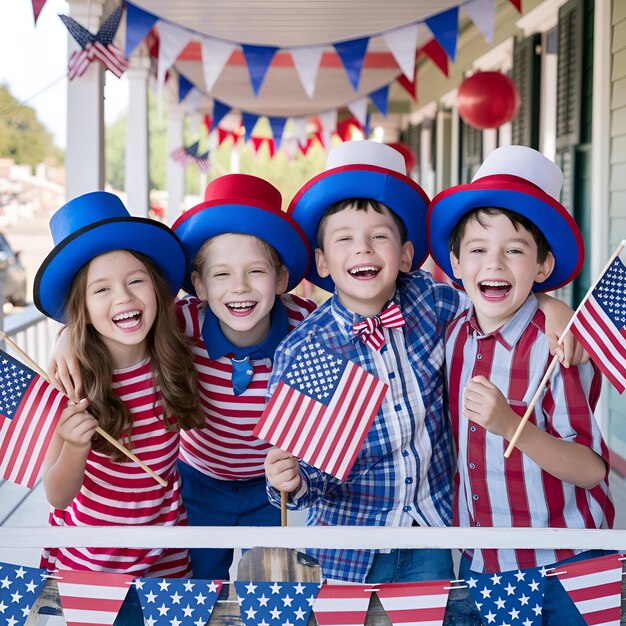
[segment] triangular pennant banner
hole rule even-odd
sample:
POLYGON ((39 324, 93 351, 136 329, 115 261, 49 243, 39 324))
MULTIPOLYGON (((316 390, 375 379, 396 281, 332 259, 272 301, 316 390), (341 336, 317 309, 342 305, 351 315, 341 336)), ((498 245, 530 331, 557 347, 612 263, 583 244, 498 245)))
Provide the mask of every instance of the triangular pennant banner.
POLYGON ((0 578, 2 582, 0 586, 0 607, 2 607, 2 623, 6 625, 22 626, 25 622, 46 581, 43 577, 47 570, 39 568, 27 567, 0 562, 0 578))
POLYGON ((418 22, 408 26, 383 33, 383 38, 403 73, 409 80, 413 77, 415 68, 416 51, 418 40, 418 22))
POLYGON ((309 98, 313 98, 315 90, 315 84, 321 61, 324 48, 320 46, 312 46, 292 49, 290 51, 297 72, 304 89, 309 98))
POLYGON ((213 128, 218 127, 223 118, 231 111, 231 107, 220 101, 215 98, 213 106, 213 128))
POLYGON ((425 19, 426 23, 437 40, 454 63, 455 59, 458 33, 458 6, 437 14, 425 19))
POLYGON ((178 89, 178 98, 179 102, 182 102, 188 94, 194 87, 193 83, 187 79, 184 75, 180 74, 179 76, 178 89))
POLYGON ((465 580, 479 612, 485 624, 508 623, 511 619, 512 613, 516 615, 516 623, 527 626, 541 626, 542 622, 541 608, 542 610, 545 584, 545 571, 538 568, 489 574, 478 574, 471 572, 471 576, 465 580))
POLYGON ((390 85, 386 85, 381 88, 369 94, 370 98, 377 108, 383 117, 386 117, 388 112, 388 101, 389 89, 390 85))
POLYGON ((267 72, 267 71, 278 48, 274 47, 250 45, 242 45, 243 53, 245 57, 252 86, 255 96, 258 95, 267 72))
POLYGON ((436 39, 432 39, 420 49, 425 54, 433 61, 446 77, 448 77, 448 56, 445 51, 436 39))
POLYGON ((34 19, 35 24, 47 0, 32 0, 32 4, 34 19))
POLYGON ((206 129, 207 134, 208 132, 209 134, 212 128, 212 120, 211 116, 207 114, 207 115, 204 116, 203 123, 206 129))
POLYGON ((588 624, 601 624, 605 626, 619 626, 620 622, 622 570, 622 563, 618 554, 606 556, 558 566, 556 574, 559 580, 583 617, 588 624))
POLYGON ((245 626, 258 626, 262 624, 307 624, 312 607, 320 587, 319 583, 269 582, 256 582, 235 581, 235 587, 239 601, 241 618, 245 626))
POLYGON ((307 139, 307 132, 306 128, 308 117, 306 116, 298 116, 291 119, 292 126, 293 130, 293 134, 297 141, 299 146, 301 146, 306 143, 307 139))
POLYGON ((242 121, 244 128, 244 141, 248 141, 250 138, 258 120, 259 119, 259 115, 247 112, 242 112, 241 115, 242 121))
POLYGON ((218 146, 221 146, 224 141, 229 137, 232 136, 232 133, 228 131, 224 130, 220 128, 217 128, 218 134, 218 146))
POLYGON ((494 30, 495 26, 495 0, 470 0, 463 5, 463 8, 489 44, 493 43, 494 30))
POLYGON ((383 584, 376 586, 376 593, 393 626, 406 625, 417 626, 421 624, 425 626, 442 626, 449 593, 450 580, 442 581, 415 582, 405 583, 383 584))
POLYGON ((354 118, 350 118, 341 121, 337 123, 336 131, 338 136, 343 142, 348 141, 351 137, 351 130, 353 127, 354 118))
POLYGON ((84 571, 62 570, 57 575, 57 582, 60 600, 67 626, 84 626, 90 624, 101 626, 112 626, 133 580, 133 575, 91 571, 84 571))
POLYGON ((201 38, 202 64, 205 86, 205 90, 210 93, 213 89, 215 83, 221 74, 232 53, 236 46, 231 43, 204 37, 201 38))
POLYGON ((366 125, 367 111, 367 97, 364 96, 352 102, 348 103, 347 107, 354 116, 363 129, 366 125))
POLYGON ((268 146, 269 153, 270 159, 273 159, 276 153, 276 146, 274 140, 270 138, 266 138, 265 140, 268 146))
POLYGON ((144 10, 129 2, 126 2, 126 33, 125 52, 127 59, 146 36, 157 21, 158 17, 144 10))
POLYGON ((521 15, 522 12, 522 0, 509 0, 509 1, 517 10, 521 15))
POLYGON ((287 118, 283 117, 268 117, 273 136, 276 150, 280 149, 280 147, 284 130, 286 124, 287 118))
POLYGON ((336 129, 338 112, 336 108, 319 114, 320 123, 321 123, 320 141, 325 148, 329 149, 331 145, 331 138, 336 129))
POLYGON ((253 145, 253 149, 256 155, 258 152, 261 146, 265 140, 265 138, 259 137, 251 137, 251 140, 253 145))
POLYGON ((153 626, 171 626, 177 624, 182 626, 205 625, 209 620, 222 587, 222 581, 215 581, 196 579, 191 580, 176 578, 163 579, 155 578, 139 578, 134 581, 143 611, 146 624, 153 626))
POLYGON ((331 626, 364 624, 370 599, 370 592, 371 586, 363 585, 340 585, 324 584, 320 589, 313 605, 313 611, 319 626, 331 626))
POLYGON ((369 41, 369 37, 360 39, 337 43, 333 44, 342 63, 354 90, 357 91, 359 86, 362 68, 369 41))
POLYGON ((178 56, 184 49, 192 38, 193 32, 172 23, 161 21, 159 24, 159 33, 160 39, 157 77, 159 88, 164 84, 165 74, 173 64, 178 56))
POLYGON ((417 69, 416 67, 415 77, 412 83, 402 74, 397 77, 396 80, 405 90, 411 97, 415 101, 417 101, 417 69))

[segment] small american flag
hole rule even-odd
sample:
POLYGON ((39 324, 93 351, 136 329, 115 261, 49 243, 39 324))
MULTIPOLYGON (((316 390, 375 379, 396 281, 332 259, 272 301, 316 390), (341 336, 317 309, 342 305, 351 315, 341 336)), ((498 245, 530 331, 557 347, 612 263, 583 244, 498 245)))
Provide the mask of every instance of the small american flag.
POLYGON ((63 394, 52 386, 42 377, 0 349, 0 476, 4 479, 32 489, 41 468, 47 448, 67 400, 63 394))
POLYGON ((450 580, 444 581, 435 581, 383 584, 376 586, 378 597, 389 619, 394 626, 406 625, 415 626, 421 625, 426 626, 442 626, 449 594, 450 580))
POLYGON ((571 330, 609 380, 621 394, 626 387, 626 268, 624 260, 621 255, 626 242, 622 242, 615 257, 593 288, 578 308, 571 323, 571 330))
POLYGON ((91 62, 96 59, 102 62, 104 66, 119 78, 128 67, 128 62, 121 50, 114 44, 113 40, 122 16, 122 7, 118 6, 101 26, 97 34, 93 34, 72 18, 64 15, 59 16, 72 36, 80 46, 81 50, 76 50, 71 53, 68 65, 68 76, 70 80, 82 76, 91 62))
POLYGON ((173 160, 179 163, 186 168, 193 161, 202 173, 206 173, 210 166, 209 157, 209 151, 198 155, 199 141, 196 142, 188 147, 182 146, 174 150, 170 155, 173 160))
POLYGON ((309 341, 291 361, 252 434, 285 450, 343 481, 347 477, 389 386, 359 366, 327 350, 316 341, 309 341))

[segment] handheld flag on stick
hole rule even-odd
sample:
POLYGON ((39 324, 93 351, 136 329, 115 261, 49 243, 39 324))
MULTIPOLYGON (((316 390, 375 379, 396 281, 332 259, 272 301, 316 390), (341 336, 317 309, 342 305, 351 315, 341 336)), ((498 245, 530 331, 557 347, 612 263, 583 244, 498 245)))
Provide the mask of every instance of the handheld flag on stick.
MULTIPOLYGON (((36 471, 30 470, 32 477, 30 484, 19 482, 15 478, 11 478, 15 473, 13 466, 15 454, 6 453, 11 443, 10 435, 17 430, 17 426, 7 426, 4 422, 0 423, 0 469, 3 473, 4 478, 31 488, 41 468, 48 445, 62 412, 65 407, 67 398, 51 385, 45 373, 27 354, 4 333, 0 330, 0 338, 6 342, 33 369, 30 369, 0 350, 0 357, 7 357, 25 371, 32 373, 37 378, 37 384, 48 393, 54 395, 55 414, 49 425, 47 419, 40 423, 33 420, 42 420, 43 411, 49 406, 44 404, 34 406, 30 403, 19 407, 20 411, 24 412, 28 411, 28 415, 22 418, 22 424, 36 423, 36 428, 30 426, 26 432, 24 425, 20 426, 21 437, 28 437, 37 436, 37 442, 41 442, 37 459, 24 459, 30 463, 37 461, 36 471), (39 430, 45 426, 45 442, 39 430), (10 476, 4 474, 10 470, 10 476)), ((118 441, 98 426, 96 432, 138 465, 164 487, 168 486, 167 482, 118 441)), ((9 384, 5 379, 4 369, 0 369, 0 386, 9 384)), ((30 440, 20 440, 21 445, 31 445, 30 440)), ((0 418, 8 419, 1 412, 3 407, 0 403, 0 418)), ((41 389, 38 398, 45 398, 41 389)), ((22 399, 26 401, 26 393, 22 399)))
POLYGON ((199 141, 198 141, 187 147, 181 146, 173 151, 170 155, 173 160, 179 163, 185 168, 192 162, 194 162, 201 173, 206 173, 210 167, 209 156, 209 150, 199 155, 199 141))
MULTIPOLYGON (((626 245, 626 240, 622 240, 605 267, 597 281, 590 288, 558 340, 559 346, 570 329, 587 350, 597 365, 621 394, 626 387, 626 266, 621 256, 626 245)), ((555 354, 544 376, 504 454, 508 459, 516 443, 558 361, 555 354)))

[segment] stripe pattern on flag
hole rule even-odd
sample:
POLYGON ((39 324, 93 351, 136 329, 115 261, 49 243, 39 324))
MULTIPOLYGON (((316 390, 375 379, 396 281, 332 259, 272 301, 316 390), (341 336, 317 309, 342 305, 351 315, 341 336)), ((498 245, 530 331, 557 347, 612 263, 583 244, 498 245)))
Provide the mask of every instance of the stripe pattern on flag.
POLYGON ((61 604, 66 622, 68 626, 88 626, 95 625, 108 626, 112 625, 125 598, 133 579, 133 575, 86 571, 62 570, 57 574, 60 578, 57 582, 61 604))
POLYGON ((620 555, 616 554, 559 566, 557 573, 559 580, 589 626, 620 626, 621 601, 622 565, 620 555))
POLYGON ((3 391, 0 395, 0 476, 4 479, 29 488, 33 487, 41 468, 46 451, 66 402, 65 396, 32 370, 0 349, 0 387, 3 391))
POLYGON ((346 479, 389 386, 369 373, 363 368, 324 348, 320 343, 311 341, 293 358, 254 430, 254 435, 290 452, 295 456, 324 471, 342 480, 346 479))
POLYGON ((626 387, 626 266, 618 255, 609 266, 575 316, 571 325, 571 330, 609 380, 621 395, 626 387))
POLYGON ((363 626, 366 616, 371 594, 372 586, 360 585, 341 585, 323 584, 313 606, 313 612, 319 626, 363 626))
POLYGON ((394 626, 402 625, 441 626, 444 618, 449 592, 448 588, 451 581, 437 581, 415 582, 377 585, 376 592, 387 615, 394 626))

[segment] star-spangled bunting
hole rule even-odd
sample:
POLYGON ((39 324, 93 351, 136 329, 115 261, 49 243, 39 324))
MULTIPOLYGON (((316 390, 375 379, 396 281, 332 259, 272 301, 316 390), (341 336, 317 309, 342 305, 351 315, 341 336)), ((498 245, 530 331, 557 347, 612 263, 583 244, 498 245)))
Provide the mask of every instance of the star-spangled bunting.
POLYGON ((176 149, 170 154, 171 158, 186 168, 189 164, 193 162, 201 172, 206 173, 210 167, 209 156, 209 150, 201 154, 198 153, 199 141, 197 141, 188 147, 182 146, 176 149))
POLYGON ((46 573, 44 569, 27 567, 0 562, 0 625, 5 626, 22 626, 29 615, 31 608, 46 582, 42 575, 46 573))
POLYGON ((102 62, 104 66, 119 78, 128 67, 128 62, 123 53, 113 42, 117 30, 122 16, 122 7, 118 6, 105 21, 95 35, 72 18, 64 15, 59 15, 72 36, 80 46, 80 50, 73 51, 70 56, 68 66, 68 76, 70 80, 83 75, 92 61, 96 59, 102 62))
POLYGON ((621 555, 616 554, 558 566, 556 573, 559 580, 574 603, 587 624, 607 626, 620 626, 622 571, 621 555))
POLYGON ((364 624, 373 587, 369 585, 342 585, 324 584, 320 589, 312 609, 319 626, 360 626, 364 624))
POLYGON ((143 611, 146 626, 204 626, 209 620, 222 587, 223 582, 210 580, 171 578, 137 578, 134 582, 143 611))
POLYGON ((440 581, 413 582, 376 585, 376 593, 393 626, 405 625, 410 626, 441 626, 445 613, 449 592, 450 581, 445 579, 440 581))
MULTIPOLYGON (((590 354, 596 364, 603 372, 621 395, 626 387, 626 259, 623 250, 615 258, 600 278, 591 292, 580 305, 575 314, 571 326, 571 331, 590 354)), ((623 248, 626 241, 619 245, 623 248)))
POLYGON ((306 626, 311 611, 320 587, 319 583, 285 582, 279 582, 235 581, 235 587, 239 601, 241 618, 245 626, 306 626))
POLYGON ((499 626, 512 623, 518 626, 541 626, 542 620, 542 611, 546 569, 531 568, 522 570, 488 574, 480 574, 472 573, 465 581, 486 626, 492 625, 499 626))
POLYGON ((328 350, 313 340, 304 344, 291 361, 253 431, 254 435, 288 451, 298 458, 342 480, 347 477, 384 397, 388 386, 361 367, 328 350))
POLYGON ((49 444, 61 414, 67 403, 66 397, 35 372, 0 349, 0 478, 32 489, 38 476, 49 444))
POLYGON ((99 626, 108 626, 112 625, 127 594, 133 579, 133 575, 106 572, 63 570, 56 573, 57 582, 61 604, 67 626, 85 626, 91 624, 99 626))

